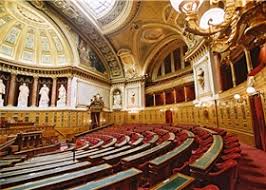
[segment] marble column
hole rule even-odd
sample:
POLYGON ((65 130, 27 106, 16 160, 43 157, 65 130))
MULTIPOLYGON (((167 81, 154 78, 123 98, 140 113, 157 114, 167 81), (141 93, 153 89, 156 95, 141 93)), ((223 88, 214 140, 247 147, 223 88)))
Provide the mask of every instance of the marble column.
POLYGON ((166 105, 166 94, 163 90, 163 105, 166 105))
POLYGON ((215 77, 214 77, 216 89, 216 93, 221 93, 223 89, 222 77, 221 64, 219 54, 214 54, 213 59, 214 59, 214 63, 215 77))
POLYGON ((32 102, 31 106, 34 107, 36 106, 37 100, 37 96, 38 82, 39 77, 35 76, 33 76, 33 84, 32 91, 31 104, 32 102))
POLYGON ((56 90, 57 78, 53 78, 52 88, 51 97, 51 107, 55 107, 56 105, 56 90))
POLYGON ((71 106, 71 89, 72 77, 68 77, 67 88, 67 106, 71 106))
POLYGON ((175 64, 174 61, 175 63, 174 59, 174 55, 175 54, 171 53, 171 72, 174 73, 175 71, 175 64))
POLYGON ((16 75, 15 73, 11 73, 10 83, 8 95, 8 106, 14 106, 15 96, 16 79, 16 75))
POLYGON ((236 85, 236 81, 235 70, 234 65, 231 61, 230 63, 231 73, 232 77, 233 87, 237 86, 236 85))
POLYGON ((176 89, 174 87, 173 91, 174 95, 174 103, 178 103, 176 101, 176 89))
POLYGON ((181 69, 184 69, 185 67, 184 53, 183 47, 181 47, 180 50, 180 59, 181 65, 181 69))
POLYGON ((189 90, 187 86, 185 86, 183 87, 184 93, 185 102, 189 101, 188 100, 189 92, 188 90, 189 90))
POLYGON ((250 72, 253 68, 251 57, 249 49, 245 48, 244 49, 245 56, 246 60, 247 68, 248 73, 250 73, 250 72))
POLYGON ((156 106, 156 98, 154 92, 153 95, 153 106, 156 106))

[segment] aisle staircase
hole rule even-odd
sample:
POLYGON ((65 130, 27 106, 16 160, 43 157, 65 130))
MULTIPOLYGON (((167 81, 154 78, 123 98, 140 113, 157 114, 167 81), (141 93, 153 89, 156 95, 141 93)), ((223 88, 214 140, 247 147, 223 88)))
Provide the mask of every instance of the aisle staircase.
POLYGON ((239 162, 239 178, 237 188, 237 190, 266 190, 266 152, 260 150, 250 146, 243 144, 241 144, 242 153, 242 157, 240 161, 239 162))

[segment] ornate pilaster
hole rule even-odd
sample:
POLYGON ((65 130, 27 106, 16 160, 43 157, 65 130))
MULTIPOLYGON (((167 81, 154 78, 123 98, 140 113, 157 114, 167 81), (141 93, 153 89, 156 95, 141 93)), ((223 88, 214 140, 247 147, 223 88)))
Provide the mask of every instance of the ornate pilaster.
POLYGON ((236 87, 236 79, 235 70, 234 66, 232 62, 230 62, 231 73, 232 77, 233 87, 236 87))
POLYGON ((71 91, 72 77, 68 77, 67 88, 67 106, 71 106, 71 91))
POLYGON ((183 87, 184 93, 185 102, 187 102, 188 101, 189 91, 187 86, 185 86, 183 87))
POLYGON ((156 98, 154 92, 153 95, 153 106, 156 106, 156 98))
POLYGON ((175 87, 173 91, 174 91, 173 95, 174 93, 174 103, 178 103, 176 101, 176 90, 175 87))
POLYGON ((32 105, 30 106, 35 107, 36 105, 37 99, 37 95, 38 81, 39 77, 37 76, 33 76, 33 82, 32 91, 32 95, 31 99, 32 105))
POLYGON ((14 106, 15 95, 16 79, 16 75, 15 73, 11 73, 10 84, 8 96, 8 106, 14 106))
POLYGON ((250 72, 253 68, 251 57, 250 52, 246 47, 244 47, 244 51, 247 65, 247 70, 249 74, 250 72))
POLYGON ((163 93, 163 105, 166 105, 166 94, 164 90, 163 93))
POLYGON ((56 106, 56 90, 57 78, 55 77, 54 76, 52 85, 51 100, 51 106, 54 107, 56 106))
POLYGON ((223 89, 222 79, 221 64, 221 63, 220 59, 219 54, 213 54, 214 70, 215 70, 214 74, 215 72, 214 82, 215 80, 216 93, 221 93, 223 89))

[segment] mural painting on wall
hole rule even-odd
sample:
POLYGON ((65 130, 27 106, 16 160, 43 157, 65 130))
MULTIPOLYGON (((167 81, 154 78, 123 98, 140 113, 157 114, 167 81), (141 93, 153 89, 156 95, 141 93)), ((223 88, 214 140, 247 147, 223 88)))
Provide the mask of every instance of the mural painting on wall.
POLYGON ((119 89, 115 89, 117 90, 114 90, 113 95, 113 109, 118 110, 120 110, 122 107, 122 102, 121 91, 119 89))
POLYGON ((106 73, 106 71, 105 67, 99 58, 96 54, 89 46, 87 43, 80 39, 79 44, 78 50, 79 50, 80 57, 80 61, 81 63, 90 67, 104 74, 106 73))
POLYGON ((0 107, 3 107, 4 106, 4 102, 3 95, 5 95, 5 89, 6 89, 2 79, 0 79, 0 107))

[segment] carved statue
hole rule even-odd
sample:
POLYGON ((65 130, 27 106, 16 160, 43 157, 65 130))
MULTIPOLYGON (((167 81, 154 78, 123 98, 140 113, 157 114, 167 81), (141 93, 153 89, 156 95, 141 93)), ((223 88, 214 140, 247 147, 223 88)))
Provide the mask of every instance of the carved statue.
POLYGON ((62 107, 66 106, 66 90, 63 84, 61 84, 61 85, 58 91, 59 91, 57 105, 57 107, 62 107))
POLYGON ((24 84, 20 85, 19 90, 18 103, 17 107, 27 107, 28 103, 29 89, 27 85, 25 84, 27 83, 22 83, 24 84))
POLYGON ((135 105, 135 94, 136 93, 132 92, 131 99, 131 104, 134 105, 135 105))
POLYGON ((204 76, 204 72, 202 68, 201 68, 198 70, 197 79, 202 89, 204 89, 205 85, 204 76))
POLYGON ((2 96, 5 94, 5 86, 2 79, 0 79, 0 107, 3 107, 4 101, 2 96))
POLYGON ((121 99, 121 95, 120 91, 116 91, 113 95, 113 109, 121 109, 121 105, 122 107, 121 102, 122 104, 121 99))
POLYGON ((39 107, 48 107, 49 99, 49 88, 45 85, 47 84, 43 84, 42 88, 41 88, 39 93, 41 97, 40 96, 39 107))

